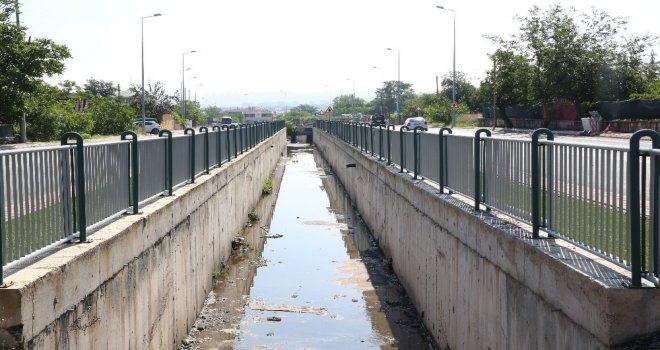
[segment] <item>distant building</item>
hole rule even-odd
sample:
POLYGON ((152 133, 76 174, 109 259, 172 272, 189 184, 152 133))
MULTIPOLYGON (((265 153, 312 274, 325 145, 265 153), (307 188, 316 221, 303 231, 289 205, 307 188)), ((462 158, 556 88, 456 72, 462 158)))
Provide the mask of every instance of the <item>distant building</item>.
POLYGON ((130 89, 126 90, 124 90, 119 93, 119 97, 121 98, 122 103, 127 105, 131 103, 132 99, 134 98, 134 94, 132 90, 130 89))
POLYGON ((243 118, 242 118, 245 123, 268 122, 275 120, 275 112, 263 109, 252 107, 245 108, 230 110, 226 110, 222 112, 227 113, 240 113, 243 118))

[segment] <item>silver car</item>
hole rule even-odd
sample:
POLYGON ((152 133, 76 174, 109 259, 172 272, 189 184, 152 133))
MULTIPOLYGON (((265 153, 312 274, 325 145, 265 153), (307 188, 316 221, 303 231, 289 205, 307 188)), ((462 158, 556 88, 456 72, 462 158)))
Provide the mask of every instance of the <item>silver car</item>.
POLYGON ((410 117, 412 118, 407 118, 404 123, 403 126, 405 126, 412 130, 416 127, 418 126, 422 127, 426 130, 428 128, 425 120, 423 117, 410 117))
POLYGON ((144 127, 142 121, 138 121, 133 123, 139 127, 143 127, 143 130, 146 132, 154 135, 159 133, 161 129, 161 126, 156 122, 147 120, 146 122, 145 120, 144 127))

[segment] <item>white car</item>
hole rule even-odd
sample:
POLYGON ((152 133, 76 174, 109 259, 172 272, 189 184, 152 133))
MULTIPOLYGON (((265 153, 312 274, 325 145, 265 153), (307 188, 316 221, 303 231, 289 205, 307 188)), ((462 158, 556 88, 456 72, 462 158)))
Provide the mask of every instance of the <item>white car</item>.
POLYGON ((425 128, 423 129, 428 129, 425 119, 422 117, 413 117, 411 118, 407 118, 404 123, 405 124, 402 125, 407 127, 411 130, 418 126, 425 128))
POLYGON ((144 127, 142 121, 137 121, 133 124, 139 127, 143 127, 143 130, 148 133, 153 134, 158 134, 162 128, 161 129, 161 125, 154 121, 146 120, 144 123, 144 127))

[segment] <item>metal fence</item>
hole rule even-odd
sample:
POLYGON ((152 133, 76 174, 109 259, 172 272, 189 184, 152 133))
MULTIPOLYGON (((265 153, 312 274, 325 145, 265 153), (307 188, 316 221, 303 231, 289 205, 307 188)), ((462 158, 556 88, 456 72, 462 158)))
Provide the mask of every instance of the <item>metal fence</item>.
POLYGON ((51 245, 66 241, 82 242, 87 241, 87 232, 110 221, 120 215, 128 213, 137 213, 140 206, 162 195, 171 195, 174 188, 192 182, 211 168, 218 167, 232 159, 238 150, 246 151, 273 135, 285 126, 282 120, 270 123, 258 123, 239 126, 243 140, 238 139, 238 130, 234 126, 221 128, 215 127, 210 131, 203 126, 196 135, 194 129, 186 129, 184 136, 174 136, 167 130, 160 131, 160 137, 140 140, 134 132, 124 132, 119 141, 85 145, 81 136, 75 133, 67 133, 61 137, 61 146, 5 151, 0 151, 0 207, 3 211, 0 216, 0 286, 4 286, 2 269, 8 264, 36 253, 51 245))
POLYGON ((473 137, 452 135, 450 130, 443 127, 438 135, 419 130, 409 131, 404 127, 397 131, 387 129, 382 140, 371 142, 371 133, 380 134, 379 128, 369 124, 317 121, 315 127, 333 135, 383 162, 396 164, 402 172, 410 172, 413 178, 423 178, 438 183, 441 194, 447 190, 461 194, 474 200, 474 210, 495 209, 532 226, 530 238, 541 239, 539 232, 542 228, 551 237, 560 237, 579 245, 631 271, 631 286, 642 287, 642 277, 659 285, 660 269, 658 205, 660 193, 660 162, 655 160, 660 154, 660 133, 643 129, 632 136, 629 147, 620 147, 580 144, 556 141, 550 130, 540 129, 533 132, 531 138, 521 139, 493 137, 487 129, 478 129, 473 137), (643 136, 652 139, 652 148, 640 149, 640 140, 643 136))

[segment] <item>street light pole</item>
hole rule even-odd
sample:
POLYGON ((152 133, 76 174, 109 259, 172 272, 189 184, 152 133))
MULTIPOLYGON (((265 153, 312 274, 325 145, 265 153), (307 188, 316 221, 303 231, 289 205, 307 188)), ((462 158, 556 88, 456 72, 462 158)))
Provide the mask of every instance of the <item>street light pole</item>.
POLYGON ((144 130, 146 124, 145 105, 144 95, 145 91, 144 86, 144 19, 154 17, 158 17, 162 15, 159 13, 155 13, 155 14, 148 16, 141 17, 141 106, 142 126, 144 130))
POLYGON ((352 117, 354 118, 356 113, 355 112, 355 79, 349 78, 345 79, 347 80, 351 80, 353 85, 352 103, 352 117))
POLYGON ((387 48, 387 50, 392 51, 396 51, 397 53, 397 77, 396 98, 396 108, 397 120, 399 123, 401 122, 400 117, 400 87, 401 83, 400 76, 400 50, 393 49, 391 48, 387 48))
POLYGON ((449 9, 442 6, 435 6, 438 8, 444 10, 453 12, 453 68, 452 91, 452 129, 455 125, 456 119, 456 108, 457 110, 456 103, 456 19, 455 10, 449 9))
POLYGON ((197 52, 194 50, 192 50, 187 52, 182 53, 182 116, 185 120, 186 114, 186 99, 185 94, 186 96, 185 83, 185 55, 197 52))

